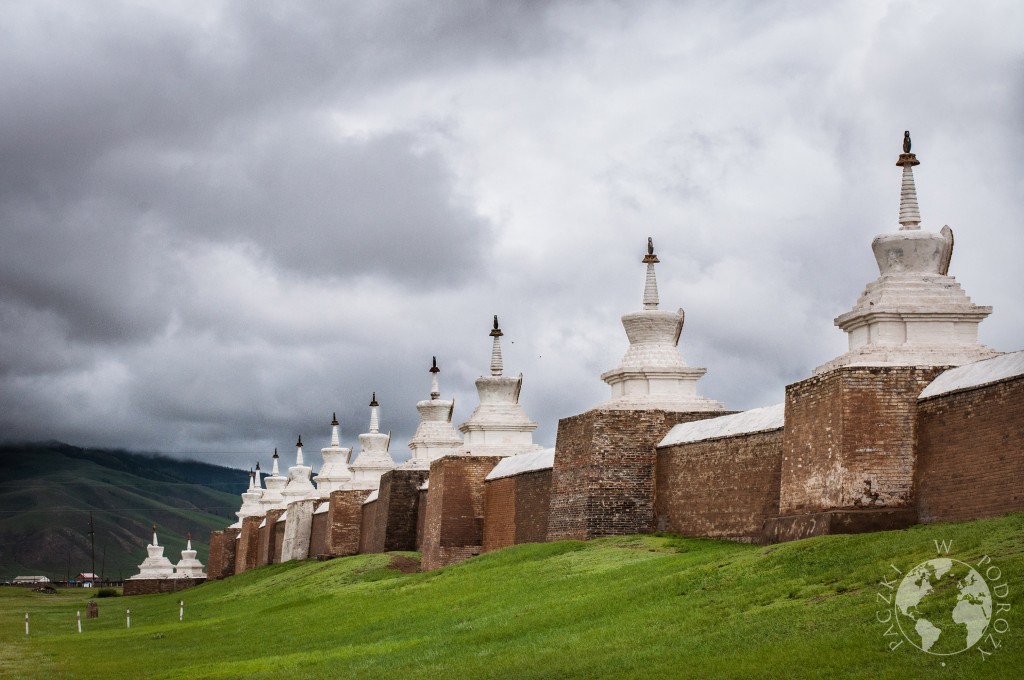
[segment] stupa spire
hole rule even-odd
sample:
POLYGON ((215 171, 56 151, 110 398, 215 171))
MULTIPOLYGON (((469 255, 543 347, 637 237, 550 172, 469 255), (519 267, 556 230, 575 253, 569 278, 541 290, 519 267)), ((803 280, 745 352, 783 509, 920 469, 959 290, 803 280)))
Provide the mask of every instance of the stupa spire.
POLYGON ((648 240, 647 253, 642 261, 647 267, 645 285, 643 299, 643 308, 646 310, 658 310, 659 300, 655 270, 654 265, 660 262, 654 252, 653 240, 650 236, 648 240))
POLYGON ((336 411, 332 415, 332 419, 331 424, 332 428, 331 445, 333 447, 340 447, 340 440, 339 423, 336 416, 336 411))
POLYGON ((493 342, 490 369, 492 376, 498 377, 502 375, 503 371, 503 365, 500 342, 499 339, 503 334, 500 328, 497 315, 493 316, 493 328, 489 334, 493 338, 493 342))
POLYGON ((909 131, 905 131, 903 143, 903 151, 898 158, 897 165, 903 167, 900 201, 899 220, 901 230, 919 230, 921 221, 912 167, 921 163, 911 151, 911 140, 909 131))
POLYGON ((279 476, 279 455, 276 446, 272 458, 272 476, 279 476))
POLYGON ((301 434, 298 438, 296 445, 297 449, 296 460, 296 466, 300 466, 304 465, 303 456, 303 444, 301 440, 301 434))
POLYGON ((250 492, 254 490, 255 486, 255 476, 254 471, 250 468, 249 475, 249 484, 248 489, 250 492))
POLYGON ((373 434, 379 434, 379 424, 378 409, 379 405, 375 396, 375 392, 373 392, 371 401, 369 405, 371 409, 369 432, 373 434))
POLYGON ((191 540, 191 531, 187 532, 187 546, 186 550, 192 551, 191 540))
POLYGON ((255 489, 261 489, 262 487, 261 474, 261 470, 259 461, 257 460, 255 468, 255 489))
POLYGON ((432 375, 432 381, 430 397, 435 400, 440 397, 439 382, 438 375, 440 371, 437 364, 435 355, 432 359, 432 367, 428 370, 432 375))
POLYGON ((156 525, 154 522, 152 525, 153 542, 152 543, 153 546, 157 546, 159 545, 157 537, 156 529, 156 525))

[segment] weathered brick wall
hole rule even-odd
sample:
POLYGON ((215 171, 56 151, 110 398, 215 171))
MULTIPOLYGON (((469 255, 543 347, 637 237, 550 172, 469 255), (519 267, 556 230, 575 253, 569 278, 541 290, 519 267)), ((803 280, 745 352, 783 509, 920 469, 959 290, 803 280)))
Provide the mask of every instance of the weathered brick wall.
POLYGON ((359 553, 362 515, 362 504, 371 492, 367 490, 342 490, 332 492, 330 496, 330 508, 328 514, 326 553, 331 556, 343 556, 354 555, 359 553))
POLYGON ((326 545, 327 539, 328 512, 323 512, 317 513, 315 511, 320 509, 321 505, 329 501, 325 500, 315 504, 311 527, 309 557, 318 557, 327 555, 326 545))
POLYGON ((273 530, 274 534, 273 541, 272 563, 276 564, 281 562, 283 546, 287 522, 279 519, 274 523, 273 530))
POLYGON ((756 542, 762 542, 762 527, 765 520, 778 515, 783 435, 783 429, 681 444, 659 450, 657 454, 655 507, 657 530, 689 536, 711 537, 756 542))
POLYGON ((516 544, 546 541, 550 507, 552 470, 548 468, 497 479, 485 482, 485 510, 483 536, 483 551, 485 552, 516 544))
POLYGON ((242 524, 237 545, 235 563, 235 574, 258 567, 259 535, 259 525, 264 517, 247 517, 242 520, 242 524))
POLYGON ((416 522, 416 551, 420 551, 422 547, 426 514, 427 498, 430 488, 418 491, 417 517, 416 522))
POLYGON ((547 538, 551 540, 579 539, 653 531, 654 525, 654 485, 655 447, 675 424, 730 414, 726 411, 676 413, 656 410, 626 411, 596 409, 560 421, 558 426, 547 538))
MULTIPOLYGON (((427 479, 429 472, 425 470, 391 470, 381 477, 378 499, 372 517, 363 523, 363 545, 360 552, 367 553, 401 550, 417 550, 416 535, 418 518, 419 496, 418 487, 427 479)), ((364 520, 366 515, 364 505, 364 520)))
POLYGON ((262 566, 274 563, 275 546, 277 537, 276 524, 284 510, 277 509, 267 511, 265 518, 264 526, 260 529, 259 538, 258 558, 257 559, 258 566, 262 566))
POLYGON ((174 579, 153 579, 125 580, 123 586, 123 594, 127 596, 144 595, 158 593, 171 593, 186 590, 203 583, 208 579, 194 578, 176 578, 174 579))
MULTIPOLYGON (((235 573, 235 565, 238 529, 223 529, 223 537, 220 543, 220 549, 218 554, 220 570, 217 578, 225 578, 235 573)), ((207 573, 209 578, 213 578, 208 569, 207 573)), ((211 561, 213 561, 213 554, 211 549, 211 561)))
POLYGON ((1019 377, 964 391, 947 394, 918 402, 918 454, 916 476, 916 498, 920 522, 959 521, 1024 511, 1024 377, 1019 377))
POLYGON ((422 570, 427 571, 464 560, 481 552, 483 539, 484 478, 502 458, 495 456, 445 456, 432 462, 430 470, 430 487, 428 495, 421 551, 422 555, 422 570))
POLYGON ((928 367, 843 367, 787 386, 780 501, 780 515, 789 515, 837 509, 907 508, 912 506, 917 398, 923 388, 945 369, 928 367))
POLYGON ((207 568, 208 578, 212 580, 224 578, 224 568, 223 561, 225 534, 225 530, 210 531, 209 554, 207 568))
POLYGON ((379 548, 373 544, 375 536, 374 527, 377 517, 379 505, 379 500, 375 500, 368 503, 364 502, 362 506, 359 541, 359 553, 363 554, 383 552, 383 533, 380 537, 380 544, 379 548))

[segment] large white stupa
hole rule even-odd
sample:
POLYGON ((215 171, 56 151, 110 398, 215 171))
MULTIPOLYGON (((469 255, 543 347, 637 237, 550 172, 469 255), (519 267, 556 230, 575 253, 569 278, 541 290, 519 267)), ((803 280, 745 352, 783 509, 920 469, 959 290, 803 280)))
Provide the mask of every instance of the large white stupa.
POLYGON ((321 449, 323 464, 320 472, 317 476, 317 489, 321 498, 327 498, 332 491, 347 489, 352 480, 352 473, 349 467, 352 449, 341 447, 340 440, 340 425, 334 412, 331 423, 332 431, 330 446, 321 449))
POLYGON ((207 578, 207 574, 203 570, 203 565, 197 558, 197 551, 192 548, 191 541, 191 533, 189 532, 187 539, 187 546, 181 553, 181 559, 175 567, 175 575, 179 578, 207 578))
POLYGON ((359 435, 360 449, 358 456, 350 466, 352 474, 351 488, 374 490, 378 489, 381 476, 386 472, 395 468, 396 464, 389 454, 389 448, 391 435, 380 433, 379 428, 378 404, 374 392, 370 405, 371 410, 369 432, 359 435))
POLYGON ((992 312, 992 307, 975 305, 948 271, 953 251, 953 232, 947 225, 937 234, 920 229, 921 221, 912 167, 921 164, 911 150, 910 133, 905 131, 903 148, 896 165, 903 167, 899 216, 900 230, 876 236, 871 245, 881 275, 867 286, 852 309, 836 318, 834 323, 848 335, 849 351, 814 370, 816 374, 845 365, 891 366, 904 365, 933 366, 960 365, 992 357, 1000 353, 978 343, 978 324, 992 312))
POLYGON ((288 469, 287 483, 281 493, 284 498, 285 505, 295 501, 317 497, 317 492, 311 480, 312 468, 304 464, 303 455, 303 444, 299 435, 296 445, 296 463, 288 469))
POLYGON ((491 376, 480 376, 476 381, 479 404, 468 419, 458 427, 464 436, 463 444, 454 453, 461 455, 509 456, 541 449, 533 441, 533 433, 538 424, 529 419, 519 404, 519 400, 523 379, 522 373, 517 377, 504 377, 500 340, 503 335, 496 314, 493 320, 493 328, 488 335, 493 338, 490 370, 491 376))
POLYGON ((254 471, 250 470, 249 475, 249 485, 246 491, 241 495, 242 499, 242 504, 239 510, 235 513, 238 517, 240 521, 246 517, 262 515, 264 511, 260 503, 263 492, 262 488, 259 488, 256 481, 258 473, 254 471))
POLYGON ((264 479, 265 488, 260 499, 261 510, 260 514, 264 514, 268 511, 274 509, 286 509, 286 501, 282 493, 288 482, 288 478, 279 474, 279 455, 276 447, 272 459, 272 473, 264 479))
POLYGON ((416 431, 408 445, 412 452, 412 458, 398 467, 405 469, 428 470, 432 461, 452 452, 462 446, 462 440, 456 432, 452 424, 452 418, 455 400, 440 400, 439 375, 440 370, 437 365, 436 357, 433 357, 430 372, 432 376, 430 399, 417 402, 416 407, 421 418, 416 431))
POLYGON ((677 311, 659 310, 659 297, 654 265, 660 261, 654 253, 653 240, 649 237, 647 254, 642 261, 647 267, 642 310, 625 314, 621 319, 630 345, 617 368, 601 375, 601 379, 611 387, 611 399, 597 408, 620 410, 662 410, 680 412, 723 410, 723 403, 697 395, 697 381, 706 373, 706 369, 687 366, 677 349, 686 316, 681 308, 677 311))
POLYGON ((174 577, 174 566, 164 554, 164 547, 159 545, 156 530, 155 523, 152 528, 152 544, 147 546, 148 557, 139 565, 140 574, 129 577, 133 580, 150 579, 165 579, 174 577))

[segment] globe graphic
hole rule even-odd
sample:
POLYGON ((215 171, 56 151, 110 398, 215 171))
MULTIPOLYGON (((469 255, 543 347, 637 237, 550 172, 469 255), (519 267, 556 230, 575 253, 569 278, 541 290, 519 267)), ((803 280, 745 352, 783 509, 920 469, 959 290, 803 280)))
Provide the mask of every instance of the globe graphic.
POLYGON ((992 613, 992 597, 989 587, 981 575, 969 565, 958 560, 947 558, 936 558, 917 565, 901 581, 895 597, 896 616, 902 633, 910 643, 929 654, 950 655, 965 651, 981 639, 990 622, 992 613))

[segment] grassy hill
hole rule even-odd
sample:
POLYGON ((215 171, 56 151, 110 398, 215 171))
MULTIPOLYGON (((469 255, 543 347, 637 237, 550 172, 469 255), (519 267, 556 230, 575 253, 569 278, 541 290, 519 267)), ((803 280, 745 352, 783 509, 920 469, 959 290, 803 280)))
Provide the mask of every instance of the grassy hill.
POLYGON ((42 444, 0 444, 0 579, 8 580, 19 574, 44 574, 53 579, 64 579, 70 567, 71 575, 90 570, 89 511, 93 512, 95 530, 96 571, 103 569, 108 578, 133 575, 144 556, 152 523, 157 522, 161 543, 167 546, 165 553, 175 562, 185 544, 185 532, 192 531, 194 547, 200 550, 200 559, 206 560, 209 531, 232 522, 247 481, 243 472, 224 467, 123 451, 84 449, 54 442, 42 444))
POLYGON ((178 594, 99 600, 102 615, 80 635, 74 632, 74 611, 85 604, 83 591, 47 596, 0 588, 0 662, 9 677, 269 678, 273 677, 430 678, 1018 678, 1024 662, 1024 514, 997 519, 864 535, 822 537, 769 547, 692 539, 648 536, 516 546, 432 573, 403 573, 415 553, 358 556, 325 562, 304 561, 266 567, 178 594), (986 659, 975 649, 948 658, 926 654, 905 643, 890 651, 884 615, 881 581, 936 556, 935 541, 952 541, 951 557, 973 564, 988 555, 1009 587, 1008 632, 997 637, 1001 647, 986 659), (32 634, 24 636, 23 612, 32 612, 32 634), (186 602, 186 621, 177 622, 179 596, 186 602), (132 607, 132 629, 125 630, 124 608, 132 607))

